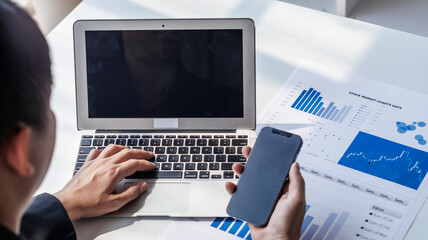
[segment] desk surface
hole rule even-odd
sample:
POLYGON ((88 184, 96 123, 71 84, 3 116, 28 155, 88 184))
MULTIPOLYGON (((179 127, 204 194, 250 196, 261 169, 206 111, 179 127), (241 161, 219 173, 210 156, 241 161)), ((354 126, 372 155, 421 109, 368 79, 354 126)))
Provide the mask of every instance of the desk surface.
MULTIPOLYGON (((71 178, 75 154, 71 141, 77 143, 73 50, 72 25, 77 19, 103 19, 176 18, 204 18, 249 17, 254 19, 256 26, 257 113, 260 113, 280 86, 284 83, 301 60, 306 59, 318 62, 356 74, 423 93, 428 94, 428 89, 426 59, 428 59, 428 39, 418 36, 296 6, 277 1, 265 0, 189 0, 185 1, 165 0, 150 1, 124 0, 85 0, 62 21, 47 37, 51 50, 54 85, 51 103, 57 118, 57 140, 53 160, 47 175, 38 192, 56 192, 71 178)), ((165 218, 101 218, 79 221, 75 224, 79 239, 91 239, 99 236, 100 239, 156 239, 172 220, 165 218)), ((428 204, 425 204, 405 239, 417 239, 428 235, 428 204)))

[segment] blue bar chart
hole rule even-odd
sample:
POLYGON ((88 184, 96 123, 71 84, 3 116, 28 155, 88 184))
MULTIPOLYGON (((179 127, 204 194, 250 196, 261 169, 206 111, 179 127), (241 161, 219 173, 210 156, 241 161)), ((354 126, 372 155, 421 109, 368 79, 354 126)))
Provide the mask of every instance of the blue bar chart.
POLYGON ((218 217, 214 219, 214 220, 211 224, 211 226, 220 230, 236 236, 243 239, 252 240, 251 236, 248 223, 241 221, 241 220, 229 217, 225 218, 221 217, 218 217))
MULTIPOLYGON (((325 221, 320 224, 314 223, 315 217, 310 214, 306 214, 303 221, 301 231, 301 240, 321 239, 330 240, 334 240, 350 215, 349 212, 344 211, 339 214, 331 211, 325 221)), ((240 238, 249 240, 252 239, 251 236, 248 223, 242 221, 231 217, 216 217, 210 226, 219 230, 233 235, 240 238)), ((306 213, 310 209, 310 205, 306 205, 306 213)))
POLYGON ((303 90, 290 107, 322 118, 340 123, 342 123, 353 107, 350 105, 346 105, 341 108, 335 105, 335 102, 330 102, 327 104, 323 99, 320 92, 312 88, 306 89, 308 90, 303 90))
MULTIPOLYGON (((339 216, 337 213, 331 212, 325 221, 320 225, 313 223, 314 217, 308 214, 304 218, 301 231, 301 239, 303 240, 320 239, 331 240, 335 239, 337 235, 343 226, 350 214, 344 210, 339 216)), ((306 211, 308 212, 310 205, 306 205, 306 211)))

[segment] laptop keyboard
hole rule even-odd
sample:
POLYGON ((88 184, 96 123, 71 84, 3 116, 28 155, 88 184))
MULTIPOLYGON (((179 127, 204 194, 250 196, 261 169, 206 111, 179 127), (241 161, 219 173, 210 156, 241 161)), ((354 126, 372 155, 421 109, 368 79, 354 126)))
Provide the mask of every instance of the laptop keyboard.
POLYGON ((107 145, 112 144, 122 145, 132 149, 141 149, 153 152, 156 156, 148 161, 156 163, 156 169, 153 171, 144 171, 138 172, 126 178, 133 179, 151 179, 155 178, 162 179, 236 179, 240 178, 232 170, 233 163, 246 163, 246 159, 242 154, 242 147, 248 144, 248 135, 159 135, 143 134, 145 135, 83 135, 81 141, 74 173, 75 175, 85 161, 88 153, 93 149, 98 149, 103 150, 107 145))

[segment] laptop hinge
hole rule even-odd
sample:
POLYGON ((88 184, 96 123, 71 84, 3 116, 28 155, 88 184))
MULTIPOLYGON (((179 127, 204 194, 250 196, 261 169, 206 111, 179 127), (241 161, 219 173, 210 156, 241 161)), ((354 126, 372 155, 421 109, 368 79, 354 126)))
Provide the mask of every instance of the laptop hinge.
POLYGON ((180 130, 175 129, 167 130, 156 130, 152 129, 146 130, 107 130, 99 129, 94 132, 99 133, 147 133, 185 133, 183 132, 192 133, 236 133, 236 130, 221 130, 217 129, 213 130, 184 130, 180 129, 180 130))

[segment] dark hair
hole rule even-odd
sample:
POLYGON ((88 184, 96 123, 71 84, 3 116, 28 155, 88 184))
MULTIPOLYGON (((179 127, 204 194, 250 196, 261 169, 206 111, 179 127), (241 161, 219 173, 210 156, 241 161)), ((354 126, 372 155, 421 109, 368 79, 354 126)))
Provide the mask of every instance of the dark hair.
POLYGON ((47 43, 43 35, 34 21, 24 10, 7 0, 0 0, 0 97, 1 101, 0 106, 0 138, 1 142, 12 135, 14 131, 24 124, 36 128, 44 127, 50 92, 52 81, 51 77, 49 51, 47 43))

